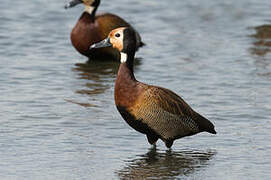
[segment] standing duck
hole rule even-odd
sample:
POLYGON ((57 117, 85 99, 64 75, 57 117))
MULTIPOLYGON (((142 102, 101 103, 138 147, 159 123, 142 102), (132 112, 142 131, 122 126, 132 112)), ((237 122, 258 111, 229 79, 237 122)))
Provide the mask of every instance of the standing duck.
MULTIPOLYGON (((109 47, 105 48, 89 50, 89 46, 106 38, 110 31, 116 28, 123 27, 133 27, 121 18, 116 15, 108 13, 105 13, 97 15, 96 14, 97 9, 100 3, 100 0, 73 0, 67 4, 64 8, 70 8, 82 3, 85 5, 85 10, 76 24, 71 33, 71 41, 76 50, 80 53, 90 58, 112 58, 119 61, 120 56, 119 52, 115 49, 109 47)), ((136 31, 136 49, 144 45, 139 34, 136 31)))
POLYGON ((216 134, 213 123, 196 112, 179 96, 173 92, 165 88, 145 84, 136 80, 133 70, 133 66, 136 47, 136 36, 133 30, 128 27, 118 28, 110 33, 107 39, 95 44, 90 47, 91 49, 111 46, 121 52, 121 62, 115 83, 115 91, 114 93, 116 106, 121 115, 130 126, 136 130, 146 135, 149 143, 154 145, 159 138, 164 141, 166 146, 170 148, 175 140, 186 136, 190 136, 205 131, 214 134, 216 134))

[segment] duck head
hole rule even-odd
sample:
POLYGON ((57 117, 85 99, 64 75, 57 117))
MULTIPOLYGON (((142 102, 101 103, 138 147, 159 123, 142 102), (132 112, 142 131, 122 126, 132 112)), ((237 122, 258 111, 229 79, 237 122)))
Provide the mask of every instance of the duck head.
POLYGON ((65 9, 71 8, 79 4, 83 3, 85 6, 85 11, 89 13, 90 14, 94 14, 98 7, 100 3, 100 0, 73 0, 71 1, 67 4, 65 5, 65 9))
POLYGON ((90 46, 90 49, 106 47, 111 47, 115 48, 119 51, 121 55, 121 60, 120 58, 121 63, 125 63, 128 59, 133 59, 135 54, 136 48, 136 36, 135 32, 132 28, 128 27, 120 27, 122 28, 118 28, 111 31, 106 39, 103 40, 90 46))

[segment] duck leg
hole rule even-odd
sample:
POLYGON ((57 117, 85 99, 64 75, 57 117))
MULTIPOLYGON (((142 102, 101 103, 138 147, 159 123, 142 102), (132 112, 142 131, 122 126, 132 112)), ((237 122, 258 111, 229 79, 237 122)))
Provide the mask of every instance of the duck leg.
POLYGON ((147 134, 147 137, 148 141, 151 145, 155 145, 155 144, 158 139, 159 138, 155 135, 151 134, 147 134))
POLYGON ((171 148, 171 147, 173 144, 173 140, 167 140, 166 139, 165 144, 167 148, 171 148))

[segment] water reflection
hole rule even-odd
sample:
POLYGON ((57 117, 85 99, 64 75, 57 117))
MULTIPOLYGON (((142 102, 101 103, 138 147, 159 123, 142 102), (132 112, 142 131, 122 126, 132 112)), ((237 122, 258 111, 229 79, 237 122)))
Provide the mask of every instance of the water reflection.
POLYGON ((185 150, 179 151, 175 151, 157 152, 156 148, 152 148, 147 154, 141 155, 134 159, 128 162, 127 166, 121 170, 117 172, 120 179, 168 179, 175 178, 182 175, 186 176, 195 172, 203 167, 207 166, 209 161, 216 152, 212 152, 206 151, 208 152, 185 150))
POLYGON ((101 61, 91 61, 93 62, 80 63, 76 63, 74 69, 73 67, 73 71, 77 71, 78 73, 78 79, 82 79, 89 80, 85 83, 85 87, 87 87, 87 89, 81 89, 76 91, 76 93, 82 94, 93 95, 103 93, 106 89, 110 88, 110 85, 108 84, 108 80, 112 80, 115 76, 117 72, 119 66, 119 62, 113 62, 105 61, 107 62, 101 61))
POLYGON ((251 48, 251 53, 260 56, 264 56, 268 53, 271 52, 271 25, 267 24, 259 26, 252 28, 255 29, 256 33, 250 36, 253 37, 257 40, 253 43, 254 47, 251 48))
POLYGON ((267 24, 263 25, 254 27, 252 28, 255 29, 256 33, 250 36, 254 38, 255 38, 255 42, 253 43, 253 47, 251 48, 250 49, 252 55, 256 55, 258 56, 254 56, 255 60, 256 69, 257 75, 262 77, 269 78, 271 77, 271 67, 269 55, 268 55, 271 51, 271 25, 267 24))
MULTIPOLYGON (((99 94, 103 94, 107 90, 113 87, 114 82, 118 71, 119 66, 119 62, 113 61, 106 61, 90 60, 84 63, 76 63, 72 70, 78 74, 77 79, 80 79, 85 80, 83 86, 78 86, 78 88, 75 92, 79 94, 87 95, 91 97, 95 97, 99 94)), ((69 102, 77 104, 86 107, 88 107, 97 106, 93 104, 77 102, 72 100, 66 100, 69 102)), ((141 58, 136 58, 135 63, 135 69, 136 71, 138 67, 141 63, 141 58)))

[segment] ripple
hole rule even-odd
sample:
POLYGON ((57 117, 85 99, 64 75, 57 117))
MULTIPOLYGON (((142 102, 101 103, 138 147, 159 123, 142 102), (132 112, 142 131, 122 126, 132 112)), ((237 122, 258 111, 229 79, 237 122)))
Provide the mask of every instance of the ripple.
POLYGON ((109 1, 102 0, 99 12, 109 12, 117 14, 129 22, 139 31, 146 46, 136 53, 135 75, 138 80, 170 89, 180 95, 198 112, 211 120, 219 133, 215 137, 205 133, 177 140, 171 151, 167 151, 162 141, 158 141, 156 150, 151 149, 146 153, 149 146, 146 138, 129 127, 119 114, 114 103, 114 83, 120 62, 87 60, 74 49, 70 41, 70 32, 83 10, 83 4, 68 10, 63 9, 65 2, 52 0, 44 1, 2 1, 0 8, 0 123, 0 169, 1 179, 78 179, 138 179, 228 179, 268 179, 270 172, 270 134, 271 100, 270 81, 271 77, 270 28, 270 0, 213 1, 207 0, 182 1, 178 0, 166 1, 146 1, 132 0, 127 3, 121 0, 109 1))
POLYGON ((189 176, 189 174, 194 173, 202 168, 208 166, 208 161, 216 154, 213 152, 205 152, 186 150, 180 151, 176 151, 178 152, 172 151, 160 152, 155 149, 157 148, 152 148, 148 153, 141 155, 134 159, 128 161, 126 166, 122 169, 116 172, 120 179, 163 179, 172 179, 189 176))

